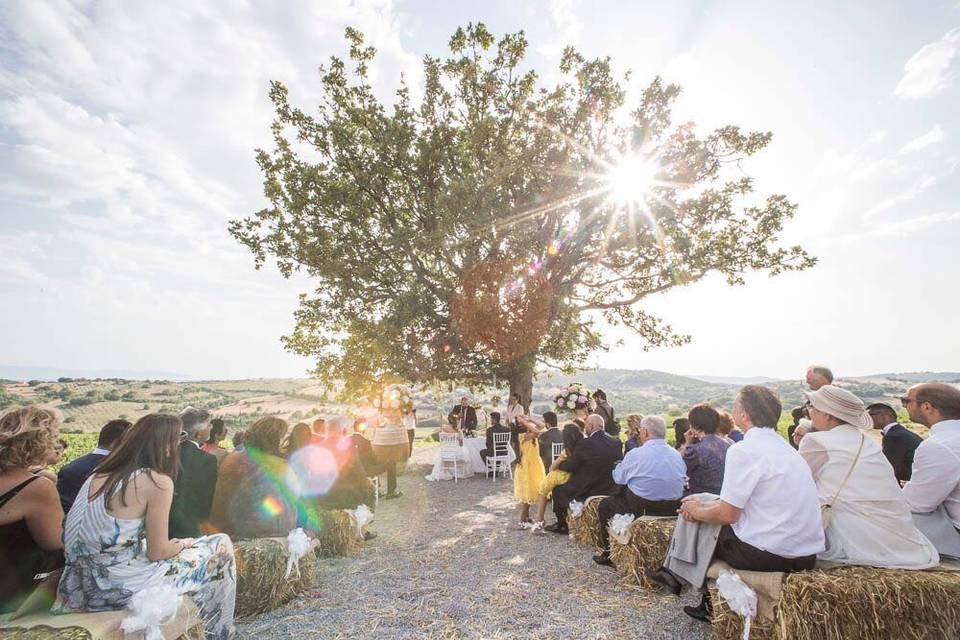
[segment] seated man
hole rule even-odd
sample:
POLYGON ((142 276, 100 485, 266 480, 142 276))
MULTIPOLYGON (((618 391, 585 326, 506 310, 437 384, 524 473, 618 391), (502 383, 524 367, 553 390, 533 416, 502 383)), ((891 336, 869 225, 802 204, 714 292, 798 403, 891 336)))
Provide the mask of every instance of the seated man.
POLYGON ((643 515, 670 516, 677 514, 683 492, 686 467, 680 454, 666 442, 666 424, 660 416, 649 416, 641 419, 638 431, 640 445, 629 452, 611 473, 617 485, 626 485, 621 494, 608 496, 601 501, 598 510, 600 525, 600 535, 603 551, 592 559, 600 565, 610 565, 608 523, 615 514, 628 513, 638 517, 643 515))
MULTIPOLYGON (((647 573, 650 579, 678 595, 684 582, 697 587, 704 586, 707 569, 714 559, 723 560, 735 569, 759 571, 788 572, 812 569, 825 546, 817 489, 806 462, 775 430, 781 411, 781 403, 771 390, 761 386, 749 385, 739 390, 732 411, 735 422, 746 433, 743 441, 728 449, 720 499, 702 500, 702 496, 689 496, 683 499, 680 512, 683 519, 678 521, 664 567, 647 573)), ((705 592, 699 607, 683 607, 687 615, 708 622, 711 615, 710 601, 705 592)))
POLYGON ((915 452, 911 479, 903 488, 903 494, 912 512, 918 527, 933 543, 942 556, 960 557, 960 389, 948 384, 926 383, 911 387, 901 400, 912 421, 931 427, 928 438, 919 445, 915 452))
POLYGON ((924 439, 898 422, 896 412, 890 405, 883 403, 873 403, 867 407, 874 429, 880 430, 882 435, 882 442, 881 446, 883 454, 893 468, 896 480, 902 483, 910 480, 914 458, 916 450, 924 439))
POLYGON ((718 435, 720 420, 720 414, 706 402, 693 406, 688 413, 689 428, 685 435, 686 442, 680 450, 687 472, 688 484, 686 492, 688 495, 702 493, 716 494, 720 492, 723 480, 726 452, 733 442, 718 435))
POLYGON ((557 468, 572 474, 571 478, 564 484, 553 490, 553 509, 557 519, 556 523, 545 528, 548 531, 564 534, 568 533, 566 514, 570 501, 582 501, 594 495, 609 495, 617 489, 611 472, 622 457, 621 442, 604 433, 604 422, 601 416, 594 414, 587 417, 584 426, 585 438, 577 446, 570 457, 559 463, 557 468))
POLYGON ((120 439, 132 425, 129 421, 118 419, 107 422, 100 431, 96 448, 89 453, 74 460, 63 467, 57 474, 57 488, 64 513, 68 513, 81 487, 97 466, 104 460, 120 439))
POLYGON ((485 448, 480 451, 480 455, 485 464, 488 456, 494 455, 494 446, 493 435, 496 433, 505 433, 510 434, 512 430, 508 426, 501 424, 501 414, 498 412, 493 412, 490 414, 491 426, 486 429, 485 438, 485 448))
POLYGON ((563 440, 563 436, 562 432, 558 427, 558 419, 556 413, 548 411, 543 414, 543 421, 546 428, 538 437, 539 449, 540 455, 546 472, 548 473, 553 462, 553 444, 562 444, 563 440))

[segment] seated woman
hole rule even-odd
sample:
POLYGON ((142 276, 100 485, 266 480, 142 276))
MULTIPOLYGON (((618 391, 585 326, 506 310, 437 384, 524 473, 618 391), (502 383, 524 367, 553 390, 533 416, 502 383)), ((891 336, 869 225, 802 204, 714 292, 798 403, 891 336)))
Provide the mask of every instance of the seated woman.
POLYGON ((192 597, 204 623, 206 638, 228 639, 233 633, 236 581, 233 546, 227 536, 220 534, 195 539, 169 539, 168 522, 174 487, 173 478, 178 470, 178 448, 182 424, 177 416, 151 413, 137 421, 125 437, 83 485, 67 517, 65 528, 66 565, 59 584, 54 612, 107 611, 124 609, 134 594, 148 588, 166 585, 192 597))
POLYGON ((565 424, 562 435, 563 451, 552 464, 549 471, 540 485, 537 501, 537 515, 530 528, 532 532, 543 531, 546 505, 554 489, 558 486, 566 483, 570 479, 571 473, 559 469, 559 464, 564 460, 568 459, 584 436, 579 426, 575 424, 565 424))
POLYGON ((915 526, 891 467, 878 444, 865 434, 874 425, 861 400, 847 390, 826 384, 817 391, 807 393, 813 430, 800 441, 799 452, 810 467, 816 483, 825 525, 826 550, 818 555, 818 559, 839 563, 903 569, 922 569, 938 565, 940 557, 933 545, 915 526))
POLYGON ((455 434, 457 438, 457 444, 445 443, 441 440, 441 445, 437 450, 432 471, 425 478, 429 481, 453 480, 455 472, 458 479, 466 478, 473 475, 473 467, 469 453, 463 446, 463 434, 457 426, 457 416, 448 416, 448 421, 440 430, 440 434, 455 434), (452 448, 457 458, 456 470, 454 473, 454 466, 449 460, 445 462, 441 459, 441 454, 445 447, 452 448))
POLYGON ((719 410, 720 419, 717 434, 733 443, 742 441, 744 436, 743 432, 737 429, 732 416, 728 411, 719 410))
POLYGON ((704 403, 693 406, 688 413, 689 428, 684 434, 685 442, 680 451, 687 470, 687 487, 684 495, 706 493, 719 494, 723 481, 726 453, 732 442, 717 434, 720 422, 720 414, 708 404, 704 403))
POLYGON ((284 482, 287 466, 286 460, 280 455, 280 444, 287 430, 287 422, 275 417, 264 417, 255 422, 246 432, 244 451, 230 453, 220 466, 211 512, 211 521, 216 530, 226 533, 234 540, 270 537, 285 537, 296 527, 297 509, 286 497, 284 482))
POLYGON ((0 613, 9 613, 16 610, 34 588, 34 574, 49 571, 62 565, 62 528, 63 512, 56 487, 49 479, 31 473, 30 469, 48 459, 56 446, 60 425, 59 415, 54 410, 31 406, 9 409, 0 416, 0 568, 0 613))
POLYGON ((639 427, 642 416, 634 414, 630 414, 627 419, 627 438, 624 445, 624 453, 626 453, 640 445, 639 436, 639 427))
POLYGON ((201 450, 215 456, 219 465, 228 454, 229 452, 221 446, 221 442, 226 439, 227 430, 223 420, 218 417, 210 421, 210 431, 206 442, 201 446, 201 450))

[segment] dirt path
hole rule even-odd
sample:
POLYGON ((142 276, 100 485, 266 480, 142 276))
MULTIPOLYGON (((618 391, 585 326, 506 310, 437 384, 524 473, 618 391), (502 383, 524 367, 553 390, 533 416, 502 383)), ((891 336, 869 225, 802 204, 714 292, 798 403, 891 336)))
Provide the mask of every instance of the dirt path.
POLYGON ((279 638, 338 638, 391 640, 405 638, 487 639, 500 638, 709 638, 709 627, 684 616, 679 605, 695 602, 693 595, 681 601, 624 584, 612 569, 596 566, 590 558, 591 551, 555 534, 534 534, 514 529, 515 511, 510 480, 493 482, 479 475, 459 482, 430 483, 424 480, 434 450, 418 447, 409 470, 400 478, 401 500, 381 502, 374 528, 380 536, 355 557, 323 560, 314 593, 281 609, 238 624, 239 637, 260 640, 279 638))

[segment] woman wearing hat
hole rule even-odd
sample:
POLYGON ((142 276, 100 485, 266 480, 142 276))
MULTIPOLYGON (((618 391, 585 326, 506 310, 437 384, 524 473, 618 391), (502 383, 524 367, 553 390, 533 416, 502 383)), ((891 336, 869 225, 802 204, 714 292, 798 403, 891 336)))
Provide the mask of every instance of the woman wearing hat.
POLYGON ((813 430, 801 440, 799 451, 810 467, 817 485, 827 547, 817 558, 835 563, 906 569, 923 569, 939 564, 939 554, 930 542, 915 526, 892 469, 880 447, 867 433, 872 427, 872 421, 861 400, 847 390, 831 385, 827 385, 806 394, 813 430))

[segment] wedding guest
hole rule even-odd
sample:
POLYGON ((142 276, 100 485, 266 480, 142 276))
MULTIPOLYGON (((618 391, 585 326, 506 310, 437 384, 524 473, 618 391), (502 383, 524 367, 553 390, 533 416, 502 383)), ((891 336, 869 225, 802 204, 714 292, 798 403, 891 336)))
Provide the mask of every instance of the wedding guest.
POLYGON ((544 528, 548 531, 564 534, 568 533, 566 514, 571 501, 582 501, 593 495, 609 495, 617 489, 612 476, 613 469, 622 457, 622 444, 605 433, 603 429, 604 425, 602 417, 594 414, 587 417, 584 425, 585 439, 578 444, 572 455, 558 465, 557 469, 571 473, 571 478, 553 491, 553 508, 557 523, 544 528))
POLYGON ((460 398, 460 403, 453 408, 449 415, 455 417, 457 429, 462 433, 466 435, 472 434, 476 430, 478 423, 476 409, 469 404, 468 396, 464 396, 460 398))
POLYGON ((717 431, 718 435, 727 439, 733 443, 740 442, 744 436, 743 432, 736 428, 732 415, 727 410, 719 410, 719 423, 717 431))
POLYGON ((518 527, 522 529, 528 527, 532 522, 529 516, 530 507, 536 504, 540 486, 546 475, 539 453, 538 437, 545 429, 535 421, 524 415, 518 415, 517 424, 520 430, 519 441, 518 463, 514 472, 514 496, 519 505, 518 527))
POLYGON ((558 426, 558 419, 556 413, 552 411, 547 411, 542 416, 545 429, 538 437, 540 455, 545 470, 549 470, 553 462, 553 445, 563 443, 563 437, 562 432, 558 426))
POLYGON ((921 437, 898 422, 896 412, 889 404, 877 402, 866 407, 873 422, 873 428, 881 431, 882 437, 882 451, 893 468, 895 477, 901 484, 911 479, 912 467, 916 450, 923 441, 921 437))
POLYGON ((243 451, 244 447, 244 440, 246 435, 246 431, 240 430, 235 432, 232 438, 233 447, 234 451, 243 451))
POLYGON ((210 511, 217 483, 217 475, 218 465, 216 457, 201 450, 201 444, 208 438, 210 425, 210 415, 207 410, 188 407, 180 415, 183 431, 179 448, 179 472, 175 478, 173 503, 169 511, 170 515, 169 528, 172 536, 179 538, 199 537, 210 519, 210 511))
POLYGON ((810 468, 817 487, 825 529, 826 549, 818 556, 822 560, 838 563, 904 569, 922 569, 939 565, 939 555, 931 543, 917 530, 890 465, 877 443, 864 432, 874 425, 861 400, 847 390, 831 385, 824 385, 814 392, 806 393, 813 430, 802 439, 799 452, 810 468))
MULTIPOLYGON (((679 594, 684 583, 700 588, 704 585, 707 569, 714 558, 723 560, 735 569, 759 571, 790 572, 814 568, 817 554, 824 550, 824 537, 816 487, 807 464, 775 430, 783 405, 770 389, 757 385, 747 385, 740 390, 734 402, 732 416, 745 435, 743 441, 728 449, 723 483, 719 498, 691 495, 682 500, 679 520, 663 568, 646 573, 649 578, 670 591, 679 594), (696 550, 694 563, 687 554, 692 549, 696 550)), ((704 594, 698 607, 684 607, 685 614, 708 622, 711 614, 710 599, 704 594)))
POLYGON ((674 447, 679 450, 684 444, 686 440, 685 435, 689 427, 689 422, 687 418, 679 418, 673 421, 672 426, 674 432, 675 440, 674 447))
POLYGON ((210 427, 208 436, 206 442, 201 446, 201 450, 213 456, 217 459, 218 466, 229 452, 219 444, 226 438, 227 430, 224 421, 218 417, 210 421, 210 427))
POLYGON ((915 450, 911 479, 901 490, 914 514, 930 514, 922 518, 915 517, 919 527, 937 547, 941 554, 956 557, 960 556, 960 389, 947 384, 925 383, 911 387, 901 401, 912 421, 930 427, 929 436, 915 450))
POLYGON ((363 467, 366 476, 371 478, 380 475, 383 471, 382 467, 374 454, 372 445, 369 439, 363 434, 369 426, 364 418, 357 418, 353 423, 353 432, 350 436, 355 455, 363 467))
POLYGON ((627 433, 627 438, 624 445, 624 454, 641 445, 639 435, 640 423, 644 417, 636 414, 630 414, 627 419, 628 428, 627 433))
MULTIPOLYGON (((398 410, 392 410, 382 409, 379 422, 373 431, 372 440, 373 450, 381 467, 387 476, 387 491, 384 499, 396 499, 404 494, 397 489, 397 465, 407 460, 410 456, 408 439, 406 431, 402 424, 402 413, 398 410)), ((476 426, 476 417, 474 412, 473 428, 476 426)))
POLYGON ((69 445, 63 438, 58 438, 52 450, 46 456, 41 463, 31 468, 31 473, 43 477, 56 484, 58 481, 58 476, 56 472, 52 470, 62 459, 65 452, 69 445))
POLYGON ((416 409, 414 408, 403 416, 403 423, 407 430, 409 446, 409 455, 412 455, 416 434, 416 430, 418 421, 417 416, 416 409))
POLYGON ((298 515, 295 506, 287 498, 281 480, 286 477, 287 464, 280 452, 280 446, 288 425, 284 420, 274 417, 262 417, 247 430, 244 451, 229 453, 220 467, 210 518, 216 530, 227 534, 234 540, 270 537, 284 537, 295 527, 298 515))
POLYGON ((62 564, 62 522, 64 517, 56 487, 49 479, 31 473, 30 468, 46 459, 55 447, 61 423, 59 415, 53 410, 34 406, 11 408, 0 415, 0 568, 0 613, 13 613, 33 590, 35 574, 52 570, 62 564))
POLYGON ((834 375, 828 367, 821 365, 812 365, 807 368, 805 376, 805 381, 811 391, 815 391, 825 385, 831 385, 834 379, 834 375))
POLYGON ((688 413, 689 428, 685 435, 686 443, 681 449, 682 459, 685 464, 688 483, 686 495, 704 493, 719 494, 723 481, 725 460, 728 449, 732 443, 718 434, 721 414, 708 404, 703 403, 693 406, 688 413))
POLYGON ((592 397, 594 404, 594 413, 601 416, 604 421, 604 431, 609 435, 613 437, 618 437, 620 430, 619 424, 616 422, 614 408, 608 401, 606 393, 602 389, 598 389, 593 392, 592 397))
POLYGON ((182 422, 174 415, 151 414, 138 420, 112 453, 85 482, 66 520, 65 528, 66 564, 59 583, 54 613, 122 610, 127 607, 133 595, 153 587, 168 585, 181 594, 188 594, 197 606, 207 638, 221 640, 232 636, 236 588, 236 573, 233 547, 229 538, 221 534, 195 539, 170 538, 167 529, 177 467, 177 449, 182 422))
POLYGON ((101 429, 98 436, 97 446, 89 453, 74 460, 63 467, 58 474, 57 488, 60 498, 61 505, 65 513, 69 511, 82 485, 100 463, 109 455, 132 424, 126 420, 118 419, 107 422, 101 429))
MULTIPOLYGON (((683 493, 686 468, 680 454, 666 442, 666 423, 658 416, 648 416, 642 420, 639 428, 641 445, 629 452, 613 470, 612 476, 617 485, 622 485, 624 490, 602 499, 598 508, 600 536, 602 553, 592 558, 597 564, 612 565, 609 555, 609 536, 606 523, 616 514, 632 514, 638 517, 645 515, 660 516, 676 516, 683 493)), ((703 421, 699 414, 691 410, 691 423, 695 424, 694 416, 703 421)))
POLYGON ((319 442, 324 439, 326 431, 326 420, 320 416, 313 421, 311 430, 313 439, 315 442, 319 442))
POLYGON ((551 498, 553 490, 568 481, 571 475, 569 472, 560 470, 559 466, 562 461, 568 459, 572 454, 576 447, 584 438, 581 428, 575 424, 566 424, 562 431, 563 450, 559 457, 551 463, 549 470, 539 488, 537 500, 537 515, 530 528, 534 532, 543 531, 547 500, 551 498))
POLYGON ((806 407, 796 407, 791 410, 791 414, 792 424, 787 427, 787 440, 795 449, 799 449, 799 439, 795 440, 795 434, 797 429, 805 418, 807 418, 807 411, 806 407))
POLYGON ((314 442, 314 435, 310 426, 303 422, 299 422, 292 427, 290 432, 281 448, 289 459, 290 454, 314 442))
POLYGON ((526 414, 521 397, 519 393, 511 393, 508 401, 508 405, 503 416, 506 426, 516 427, 517 419, 521 416, 526 414))
POLYGON ((485 464, 488 456, 494 455, 494 441, 493 437, 495 433, 511 433, 511 429, 508 426, 501 424, 501 414, 498 412, 493 412, 490 414, 491 426, 486 429, 485 436, 485 448, 480 451, 480 455, 485 464))

